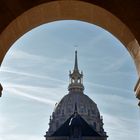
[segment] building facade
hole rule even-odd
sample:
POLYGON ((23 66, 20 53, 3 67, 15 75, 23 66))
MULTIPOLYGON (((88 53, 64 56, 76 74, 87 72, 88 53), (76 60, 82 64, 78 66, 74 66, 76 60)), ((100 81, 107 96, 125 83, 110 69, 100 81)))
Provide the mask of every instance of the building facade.
POLYGON ((75 61, 74 68, 72 72, 70 70, 69 76, 70 80, 69 81, 68 92, 69 90, 68 94, 63 97, 58 104, 56 104, 55 108, 51 116, 50 117, 49 128, 45 136, 46 140, 97 140, 107 140, 107 135, 103 127, 103 117, 101 116, 96 103, 90 99, 87 95, 84 94, 83 76, 83 72, 79 72, 78 66, 77 51, 75 51, 75 61))

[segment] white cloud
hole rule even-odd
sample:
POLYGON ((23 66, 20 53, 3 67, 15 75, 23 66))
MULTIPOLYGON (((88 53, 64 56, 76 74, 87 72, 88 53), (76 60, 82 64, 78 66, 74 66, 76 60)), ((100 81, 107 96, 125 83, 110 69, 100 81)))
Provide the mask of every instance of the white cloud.
POLYGON ((4 64, 4 66, 8 64, 5 63, 8 62, 11 64, 10 66, 12 66, 12 64, 11 62, 15 63, 13 62, 17 60, 19 61, 17 62, 22 63, 19 65, 28 65, 28 62, 32 62, 34 65, 34 63, 37 64, 42 65, 42 63, 46 65, 53 66, 53 64, 62 65, 60 64, 66 63, 70 63, 72 62, 68 59, 64 59, 60 57, 58 58, 55 57, 55 54, 53 57, 53 53, 51 57, 47 56, 48 55, 44 56, 40 54, 33 54, 36 52, 32 52, 32 54, 27 51, 23 51, 15 48, 13 51, 9 51, 5 58, 5 60, 2 66, 2 68, 4 64), (22 60, 25 62, 20 61, 22 60))
MULTIPOLYGON (((19 96, 22 96, 29 99, 42 103, 44 103, 48 105, 53 105, 53 107, 56 102, 55 100, 45 98, 34 95, 35 94, 31 95, 31 94, 24 91, 24 87, 26 90, 26 88, 30 88, 29 87, 23 86, 19 86, 17 87, 22 87, 22 90, 21 90, 17 88, 16 87, 17 85, 14 87, 12 84, 10 88, 10 86, 5 87, 5 92, 12 93, 10 94, 15 94, 19 96)), ((33 94, 33 91, 34 87, 30 87, 31 89, 33 94)), ((40 89, 36 88, 34 89, 38 89, 38 90, 40 89)), ((45 88, 44 91, 45 93, 45 88)))
POLYGON ((116 71, 117 71, 125 64, 128 59, 129 58, 125 56, 127 55, 125 55, 121 57, 117 59, 115 59, 117 60, 112 63, 110 63, 110 65, 108 67, 104 68, 103 69, 104 72, 111 71, 111 72, 116 71))
MULTIPOLYGON (((15 129, 17 125, 17 124, 13 123, 13 121, 8 116, 5 116, 5 115, 1 114, 1 116, 0 116, 0 138, 1 138, 1 135, 5 134, 5 129, 6 129, 6 132, 10 132, 11 130, 15 129)), ((1 140, 1 139, 0 140, 1 140)))
MULTIPOLYGON (((103 91, 105 92, 94 92, 94 94, 89 94, 94 98, 92 99, 96 99, 95 102, 97 99, 97 104, 101 106, 100 107, 104 110, 107 110, 109 114, 110 113, 113 113, 113 112, 117 113, 118 111, 118 115, 123 115, 125 114, 124 110, 126 110, 126 113, 129 114, 128 110, 130 110, 137 114, 138 110, 137 105, 137 100, 134 96, 128 97, 131 95, 127 94, 124 96, 125 95, 121 96, 120 92, 119 94, 107 92, 103 91), (110 109, 110 112, 109 111, 110 109)), ((130 116, 125 116, 128 118, 130 118, 132 114, 128 115, 130 116)), ((123 92, 122 93, 123 95, 123 92)))
POLYGON ((132 93, 132 91, 131 90, 127 90, 125 87, 124 89, 116 87, 105 85, 94 83, 89 82, 85 82, 86 84, 90 86, 94 86, 100 88, 106 89, 115 90, 119 92, 119 91, 122 92, 132 93))
POLYGON ((32 135, 18 134, 3 134, 5 135, 1 135, 0 140, 41 140, 46 139, 42 136, 44 135, 41 136, 37 135, 32 135))
POLYGON ((7 60, 5 61, 12 60, 21 60, 21 59, 25 60, 29 59, 27 60, 32 60, 36 62, 37 61, 38 62, 39 60, 39 62, 45 59, 45 57, 38 55, 31 54, 27 52, 20 50, 17 48, 18 49, 14 48, 16 49, 13 48, 13 51, 8 51, 8 53, 5 58, 7 60))
POLYGON ((10 68, 12 67, 2 67, 1 69, 1 73, 6 73, 4 74, 8 73, 22 76, 26 76, 35 78, 46 79, 46 81, 49 80, 62 83, 64 84, 65 82, 61 80, 54 78, 53 78, 49 76, 43 75, 45 76, 41 75, 34 74, 30 72, 26 72, 23 70, 24 71, 20 71, 10 68))
POLYGON ((136 120, 134 120, 122 117, 119 117, 112 114, 104 114, 104 119, 105 129, 108 133, 109 137, 108 140, 110 140, 114 139, 112 140, 125 139, 123 140, 128 139, 126 140, 138 139, 140 136, 139 132, 140 128, 139 129, 140 125, 140 121, 136 120))

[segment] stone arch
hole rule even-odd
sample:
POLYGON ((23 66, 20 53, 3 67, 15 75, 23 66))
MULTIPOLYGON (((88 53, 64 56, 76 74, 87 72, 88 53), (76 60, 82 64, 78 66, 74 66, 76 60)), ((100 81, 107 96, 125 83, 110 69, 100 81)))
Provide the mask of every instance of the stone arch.
MULTIPOLYGON (((135 63, 138 74, 140 77, 140 47, 136 39, 128 27, 121 21, 115 16, 106 10, 93 4, 81 1, 51 1, 53 2, 48 2, 37 6, 28 10, 11 22, 1 34, 0 37, 0 64, 2 63, 3 59, 7 52, 15 41, 24 34, 30 30, 42 24, 54 21, 61 20, 79 20, 91 23, 99 26, 105 29, 110 32, 120 40, 124 45, 128 51, 131 55, 135 63)), ((139 97, 139 82, 138 82, 135 89, 137 92, 137 97, 139 97)))

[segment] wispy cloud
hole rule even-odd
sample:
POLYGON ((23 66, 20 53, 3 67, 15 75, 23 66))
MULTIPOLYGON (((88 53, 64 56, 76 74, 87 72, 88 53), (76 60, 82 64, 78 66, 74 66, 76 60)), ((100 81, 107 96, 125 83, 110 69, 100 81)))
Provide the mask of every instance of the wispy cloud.
POLYGON ((127 60, 128 62, 128 57, 126 57, 126 55, 123 56, 117 59, 112 63, 109 63, 111 64, 107 66, 109 67, 104 68, 103 71, 105 72, 109 71, 113 72, 114 71, 118 71, 126 62, 127 60))
POLYGON ((123 117, 119 117, 112 114, 104 114, 104 119, 105 129, 108 133, 109 137, 108 139, 110 140, 114 139, 112 140, 125 139, 129 140, 133 139, 137 139, 140 138, 139 130, 136 128, 140 127, 140 121, 130 119, 123 117))
POLYGON ((32 62, 34 65, 34 63, 38 64, 38 63, 40 64, 45 63, 45 65, 50 64, 57 64, 61 65, 61 63, 70 63, 72 62, 68 59, 64 59, 60 57, 61 58, 56 58, 55 54, 53 57, 53 53, 51 56, 44 56, 35 52, 30 53, 27 51, 20 50, 15 48, 13 51, 9 51, 5 58, 6 59, 5 62, 18 61, 21 63, 26 65, 29 63, 27 62, 32 62), (25 62, 22 63, 21 59, 22 60, 25 62))
MULTIPOLYGON (((47 88, 38 87, 30 86, 23 85, 11 84, 7 84, 5 85, 4 86, 4 92, 7 92, 11 94, 15 94, 19 96, 21 96, 28 99, 38 102, 46 104, 53 106, 55 105, 53 104, 55 104, 57 100, 53 98, 51 98, 55 96, 51 96, 53 92, 55 95, 56 91, 56 88, 55 90, 47 88)), ((60 93, 60 90, 59 91, 60 93)))
POLYGON ((46 99, 39 97, 28 94, 25 93, 20 91, 21 90, 13 89, 15 88, 10 88, 9 91, 15 94, 25 97, 29 99, 34 100, 38 102, 47 104, 52 105, 53 105, 57 102, 49 99, 46 99))
POLYGON ((62 83, 64 84, 65 82, 59 79, 53 78, 49 76, 44 75, 43 77, 43 75, 39 75, 27 72, 20 71, 13 69, 9 67, 2 67, 1 69, 1 73, 8 73, 22 76, 26 76, 36 78, 49 80, 57 82, 62 83))
POLYGON ((91 97, 92 95, 93 99, 96 97, 98 101, 99 104, 103 107, 112 108, 113 111, 113 108, 118 108, 116 109, 122 110, 126 108, 124 107, 130 108, 130 107, 137 110, 135 107, 137 107, 137 98, 136 100, 135 95, 133 91, 122 89, 110 87, 103 86, 103 87, 99 85, 98 88, 94 88, 94 84, 92 88, 95 91, 93 92, 90 88, 89 92, 91 97), (91 94, 92 93, 94 94, 91 94))
POLYGON ((38 136, 40 135, 35 135, 34 133, 34 135, 20 134, 3 134, 5 135, 1 135, 0 140, 20 140, 18 139, 23 140, 42 140, 43 139, 43 135, 38 136))
POLYGON ((109 89, 114 91, 115 90, 119 92, 119 91, 122 92, 132 93, 132 91, 125 88, 122 89, 122 88, 112 86, 106 85, 95 83, 90 82, 86 82, 84 83, 88 85, 88 86, 101 88, 104 89, 109 89))
POLYGON ((19 50, 18 48, 14 48, 13 51, 8 51, 8 55, 6 55, 5 59, 6 59, 10 60, 8 59, 15 60, 22 60, 20 59, 27 60, 27 59, 30 60, 34 60, 36 62, 37 61, 41 61, 45 59, 45 57, 44 56, 32 54, 26 51, 19 50))
MULTIPOLYGON (((16 128, 17 124, 16 124, 8 117, 2 114, 1 113, 0 120, 0 140, 1 140, 2 137, 5 133, 5 125, 8 133, 9 132, 16 128)), ((3 139, 2 138, 2 140, 3 140, 3 139)))

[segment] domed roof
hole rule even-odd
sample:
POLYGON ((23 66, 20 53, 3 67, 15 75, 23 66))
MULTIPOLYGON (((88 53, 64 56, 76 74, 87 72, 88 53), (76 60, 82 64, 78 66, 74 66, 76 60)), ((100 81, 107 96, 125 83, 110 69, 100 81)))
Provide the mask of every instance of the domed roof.
POLYGON ((70 115, 74 112, 75 104, 77 105, 77 111, 80 115, 85 116, 83 115, 94 116, 99 116, 99 112, 97 106, 95 102, 91 100, 88 96, 80 92, 69 92, 69 94, 65 95, 61 100, 56 106, 54 110, 55 113, 59 115, 57 116, 64 114, 62 115, 67 115, 71 114, 70 115))
POLYGON ((58 104, 56 104, 54 111, 50 120, 50 133, 51 131, 53 132, 57 130, 70 116, 74 113, 75 105, 77 106, 77 111, 79 115, 83 117, 88 124, 93 127, 99 132, 102 128, 103 124, 102 121, 102 117, 101 119, 99 111, 95 102, 91 100, 88 96, 83 93, 79 92, 74 92, 72 91, 70 92, 62 98, 58 104))
POLYGON ((100 117, 100 114, 98 109, 96 103, 92 100, 86 95, 84 93, 83 79, 83 75, 82 71, 81 74, 78 69, 77 54, 77 50, 75 53, 75 63, 73 72, 69 74, 70 78, 70 82, 68 87, 69 93, 62 98, 58 104, 56 104, 56 105, 51 117, 50 116, 50 121, 49 125, 50 125, 49 129, 48 134, 51 134, 55 132, 70 116, 74 113, 75 109, 75 104, 76 106, 76 110, 81 117, 92 127, 93 127, 95 131, 101 134, 105 133, 104 132, 103 127, 102 117, 100 117))

